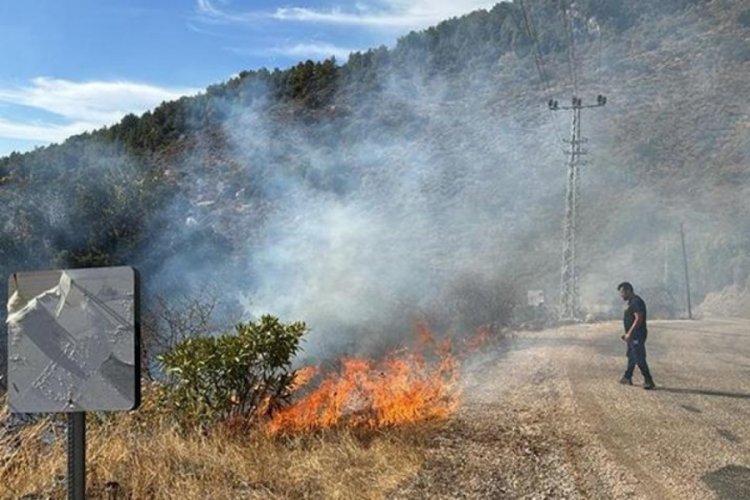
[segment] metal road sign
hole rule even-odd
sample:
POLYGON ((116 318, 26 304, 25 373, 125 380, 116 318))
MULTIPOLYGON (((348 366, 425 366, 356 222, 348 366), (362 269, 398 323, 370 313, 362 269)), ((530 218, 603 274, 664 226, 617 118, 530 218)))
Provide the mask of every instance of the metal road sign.
POLYGON ((10 277, 7 325, 8 329, 8 394, 11 411, 19 413, 40 413, 133 410, 140 404, 139 304, 137 271, 130 267, 101 268, 14 273, 10 277))

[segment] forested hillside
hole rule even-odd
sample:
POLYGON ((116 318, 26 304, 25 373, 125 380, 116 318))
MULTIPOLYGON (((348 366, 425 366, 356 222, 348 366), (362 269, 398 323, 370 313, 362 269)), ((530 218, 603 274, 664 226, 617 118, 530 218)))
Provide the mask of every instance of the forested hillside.
POLYGON ((678 224, 685 223, 696 298, 734 284, 745 286, 750 270, 750 104, 750 7, 742 0, 626 0, 585 0, 563 15, 558 2, 526 1, 526 20, 520 2, 506 3, 403 36, 396 45, 352 54, 347 61, 307 61, 288 69, 247 71, 198 95, 163 104, 139 117, 130 114, 113 126, 71 138, 61 144, 0 158, 0 267, 3 277, 16 270, 126 264, 140 267, 148 296, 180 297, 208 287, 219 291, 221 309, 230 315, 266 312, 308 321, 313 331, 309 354, 332 344, 347 349, 365 346, 424 314, 451 328, 508 320, 528 289, 545 289, 549 304, 557 301, 566 162, 562 140, 570 135, 569 115, 546 109, 549 97, 566 104, 573 94, 574 72, 580 98, 592 103, 599 93, 608 96, 608 106, 584 112, 583 129, 589 154, 582 181, 580 259, 584 307, 614 302, 614 285, 626 278, 643 288, 682 296, 678 224), (535 34, 542 65, 536 65, 530 27, 535 34))

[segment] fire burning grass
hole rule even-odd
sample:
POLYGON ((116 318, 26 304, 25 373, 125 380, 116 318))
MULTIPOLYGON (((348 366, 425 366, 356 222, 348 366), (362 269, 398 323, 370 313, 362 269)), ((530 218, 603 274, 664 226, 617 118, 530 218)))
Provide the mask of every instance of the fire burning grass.
MULTIPOLYGON (((276 413, 265 429, 272 435, 300 433, 337 427, 365 428, 372 429, 396 426, 449 417, 459 404, 460 390, 458 382, 460 353, 456 354, 450 338, 437 342, 426 324, 421 323, 416 325, 417 343, 416 348, 395 350, 379 361, 360 358, 342 359, 340 371, 320 375, 318 367, 308 367, 299 371, 295 381, 296 391, 302 395, 293 405, 276 413), (321 379, 317 387, 309 388, 311 381, 321 379)), ((475 336, 463 343, 463 353, 480 349, 490 340, 488 329, 480 329, 475 336)))
MULTIPOLYGON (((416 474, 424 458, 419 444, 431 427, 424 423, 447 418, 457 409, 460 397, 459 374, 461 357, 486 345, 491 335, 484 329, 467 341, 436 340, 426 325, 418 324, 415 348, 395 350, 380 360, 350 358, 342 360, 340 370, 326 373, 316 366, 299 370, 295 382, 296 402, 274 416, 259 429, 238 433, 230 426, 219 426, 207 433, 183 432, 159 405, 159 385, 146 386, 143 405, 137 412, 107 416, 89 415, 87 494, 93 498, 109 497, 116 491, 116 498, 274 498, 303 497, 340 498, 382 498, 416 474)), ((15 434, 0 435, 0 498, 15 498, 28 494, 54 498, 64 496, 64 432, 50 419, 45 419, 15 434)))

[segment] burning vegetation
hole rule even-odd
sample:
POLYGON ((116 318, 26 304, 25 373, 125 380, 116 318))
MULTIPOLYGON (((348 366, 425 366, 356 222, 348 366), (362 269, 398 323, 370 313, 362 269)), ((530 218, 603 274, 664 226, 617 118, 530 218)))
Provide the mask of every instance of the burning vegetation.
MULTIPOLYGON (((461 396, 460 367, 468 355, 486 346, 494 337, 488 329, 480 329, 471 338, 437 337, 425 322, 415 324, 415 337, 410 346, 400 346, 379 358, 349 357, 335 361, 335 369, 323 363, 293 371, 289 366, 305 328, 304 323, 285 323, 267 315, 258 321, 237 325, 234 332, 218 336, 186 339, 161 358, 169 377, 162 383, 146 383, 140 411, 105 417, 89 417, 90 456, 88 493, 95 497, 115 494, 140 498, 166 498, 178 491, 187 498, 288 497, 351 498, 369 490, 368 497, 381 498, 417 472, 424 457, 417 444, 430 426, 406 426, 449 418, 458 408, 461 396)), ((44 482, 44 478, 53 477, 63 462, 65 450, 61 430, 53 419, 45 418, 9 434, 0 430, 0 451, 5 450, 13 460, 0 461, 0 497, 16 497, 29 492, 61 493, 65 484, 44 482)), ((9 417, 0 412, 0 420, 9 417)))
POLYGON ((458 406, 460 391, 458 381, 461 354, 469 351, 479 349, 489 341, 489 331, 481 328, 472 339, 464 341, 458 353, 450 337, 437 341, 426 323, 418 323, 416 327, 417 339, 415 347, 395 349, 380 360, 361 358, 343 358, 338 369, 323 373, 319 367, 311 366, 298 371, 293 386, 298 398, 293 404, 275 413, 267 425, 269 434, 291 434, 343 426, 358 428, 381 428, 449 417, 458 406))
MULTIPOLYGON (((466 356, 483 348, 494 338, 491 327, 476 328, 474 333, 466 336, 434 334, 427 320, 414 321, 412 339, 393 344, 382 343, 377 350, 385 354, 374 355, 372 348, 355 355, 314 358, 315 363, 294 370, 293 365, 308 331, 304 322, 285 323, 272 316, 263 316, 259 320, 237 324, 234 330, 220 335, 199 336, 176 334, 164 325, 149 320, 146 330, 150 336, 161 334, 166 345, 172 338, 182 338, 158 356, 164 380, 160 387, 163 406, 187 430, 198 427, 209 431, 218 425, 245 432, 250 429, 259 429, 270 437, 300 435, 334 428, 357 429, 378 429, 447 418, 457 409, 461 395, 460 374, 461 363, 466 356)), ((185 311, 176 308, 167 315, 173 323, 192 325, 196 310, 203 311, 202 300, 197 300, 185 311)), ((457 330, 472 332, 471 326, 457 330)))

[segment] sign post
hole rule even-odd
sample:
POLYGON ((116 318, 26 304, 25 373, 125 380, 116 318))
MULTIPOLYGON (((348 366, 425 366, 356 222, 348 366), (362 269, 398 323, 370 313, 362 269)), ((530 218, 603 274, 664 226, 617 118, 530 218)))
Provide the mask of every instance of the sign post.
POLYGON ((85 416, 85 412, 75 412, 67 414, 68 423, 67 430, 68 476, 67 474, 68 500, 85 500, 85 487, 86 479, 85 466, 86 444, 86 437, 85 416))
POLYGON ((136 409, 140 403, 140 285, 137 271, 129 267, 100 268, 14 273, 10 276, 8 310, 8 403, 13 413, 67 413, 68 495, 69 500, 85 499, 86 411, 128 411, 136 409))

